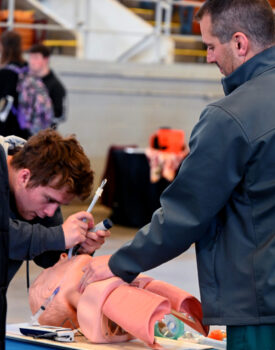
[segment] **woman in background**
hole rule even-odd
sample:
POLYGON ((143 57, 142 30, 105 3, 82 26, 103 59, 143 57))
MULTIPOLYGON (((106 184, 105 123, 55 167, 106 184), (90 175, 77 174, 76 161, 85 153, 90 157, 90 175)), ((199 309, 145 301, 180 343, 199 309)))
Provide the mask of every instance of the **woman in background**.
POLYGON ((13 135, 28 139, 31 134, 27 129, 21 129, 18 122, 16 114, 14 111, 13 107, 17 108, 18 104, 18 95, 17 91, 18 75, 18 71, 26 66, 27 70, 27 63, 23 57, 21 45, 21 38, 18 33, 11 31, 7 31, 2 34, 0 43, 1 57, 0 82, 0 135, 4 136, 13 135))

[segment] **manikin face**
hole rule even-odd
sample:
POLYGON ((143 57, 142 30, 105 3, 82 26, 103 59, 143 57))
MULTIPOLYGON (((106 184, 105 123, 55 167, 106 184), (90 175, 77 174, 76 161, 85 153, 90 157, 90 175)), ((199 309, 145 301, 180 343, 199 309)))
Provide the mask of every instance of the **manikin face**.
POLYGON ((29 58, 29 66, 30 70, 34 75, 38 75, 39 77, 47 68, 48 70, 48 64, 49 58, 45 58, 41 53, 30 53, 29 58))
POLYGON ((217 37, 212 35, 212 24, 210 15, 205 14, 200 22, 200 27, 203 41, 207 47, 207 63, 215 63, 219 68, 222 74, 226 76, 230 75, 240 64, 239 63, 236 55, 235 54, 233 39, 226 43, 222 44, 217 37))
POLYGON ((60 205, 68 205, 72 201, 75 196, 74 194, 68 193, 66 186, 60 189, 56 189, 50 186, 51 185, 46 186, 28 187, 29 179, 20 179, 20 183, 17 187, 14 193, 17 210, 21 217, 27 220, 31 220, 36 217, 45 218, 46 216, 50 217, 54 215, 55 212, 60 205))
POLYGON ((83 274, 82 269, 86 265, 91 261, 92 257, 85 254, 78 255, 69 260, 64 252, 60 257, 60 260, 53 266, 42 271, 40 275, 36 279, 30 288, 29 295, 30 306, 33 313, 34 314, 44 302, 53 292, 58 286, 60 289, 49 306, 39 319, 39 323, 43 324, 68 327, 72 326, 71 322, 66 320, 72 320, 74 325, 78 327, 76 312, 77 305, 79 301, 80 295, 77 288, 80 280, 83 274))

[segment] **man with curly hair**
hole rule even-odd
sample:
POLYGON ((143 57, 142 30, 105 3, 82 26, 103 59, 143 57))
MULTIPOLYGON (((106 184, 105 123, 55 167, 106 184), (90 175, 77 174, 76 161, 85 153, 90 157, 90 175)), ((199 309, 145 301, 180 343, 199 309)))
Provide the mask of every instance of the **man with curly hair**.
POLYGON ((0 218, 0 348, 4 349, 6 306, 6 291, 9 283, 21 265, 24 260, 34 260, 39 266, 46 267, 51 266, 57 262, 61 252, 80 244, 79 252, 91 254, 101 246, 109 232, 100 231, 93 233, 88 231, 94 224, 92 215, 84 211, 79 212, 70 216, 63 222, 60 205, 68 205, 76 196, 82 200, 87 199, 91 192, 93 181, 93 172, 90 166, 90 162, 79 143, 74 136, 64 137, 52 129, 46 129, 33 136, 27 141, 14 136, 0 137, 0 191, 1 195, 0 218))

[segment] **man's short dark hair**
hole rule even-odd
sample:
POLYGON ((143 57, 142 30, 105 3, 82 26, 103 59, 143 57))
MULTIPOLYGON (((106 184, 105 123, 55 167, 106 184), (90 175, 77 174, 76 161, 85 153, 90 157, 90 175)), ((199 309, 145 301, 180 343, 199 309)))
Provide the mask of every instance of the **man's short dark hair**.
POLYGON ((40 53, 44 58, 48 58, 49 57, 51 53, 49 48, 46 46, 42 44, 36 44, 34 45, 30 48, 29 53, 40 53))
POLYGON ((225 43, 230 41, 234 33, 239 32, 244 33, 258 48, 266 48, 274 44, 275 38, 275 30, 274 15, 271 6, 267 0, 206 0, 197 13, 196 20, 200 21, 206 14, 210 15, 212 24, 212 35, 217 36, 221 43, 225 43))

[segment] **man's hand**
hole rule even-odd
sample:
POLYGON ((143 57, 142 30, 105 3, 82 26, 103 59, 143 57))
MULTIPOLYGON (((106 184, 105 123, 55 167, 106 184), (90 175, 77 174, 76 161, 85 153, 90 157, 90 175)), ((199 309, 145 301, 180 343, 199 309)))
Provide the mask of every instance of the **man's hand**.
POLYGON ((107 279, 114 276, 108 265, 109 259, 110 259, 110 255, 106 255, 104 256, 99 256, 95 258, 92 259, 90 263, 83 268, 84 275, 83 276, 80 282, 79 286, 79 290, 82 294, 86 287, 86 286, 93 282, 95 282, 101 280, 107 279))
POLYGON ((93 217, 90 213, 83 211, 82 211, 68 217, 62 226, 64 232, 65 244, 66 249, 70 248, 76 245, 85 241, 86 239, 87 232, 89 228, 90 227, 94 225, 94 222, 93 217))
POLYGON ((88 231, 86 235, 86 240, 80 244, 80 249, 79 247, 78 253, 92 254, 95 250, 99 249, 105 241, 105 238, 109 237, 111 233, 107 230, 99 230, 95 232, 88 231))

